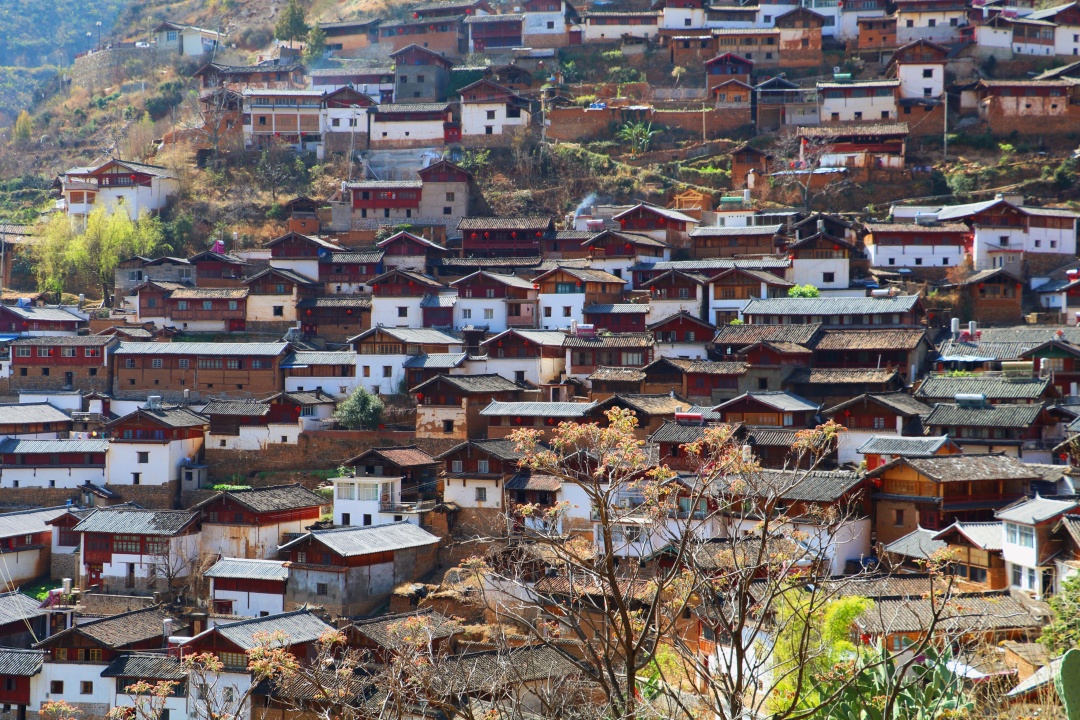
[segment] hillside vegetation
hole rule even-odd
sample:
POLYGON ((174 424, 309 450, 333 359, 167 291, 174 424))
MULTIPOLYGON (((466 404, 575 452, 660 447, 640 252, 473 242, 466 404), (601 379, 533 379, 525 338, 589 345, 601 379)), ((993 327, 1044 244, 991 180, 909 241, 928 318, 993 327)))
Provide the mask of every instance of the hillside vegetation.
POLYGON ((97 22, 102 22, 102 37, 106 38, 120 13, 131 0, 94 0, 90 2, 67 2, 63 0, 6 0, 0 3, 0 25, 4 30, 3 39, 0 43, 0 66, 31 67, 70 64, 75 54, 86 51, 97 39, 97 22), (86 32, 92 32, 92 37, 88 38, 86 32))

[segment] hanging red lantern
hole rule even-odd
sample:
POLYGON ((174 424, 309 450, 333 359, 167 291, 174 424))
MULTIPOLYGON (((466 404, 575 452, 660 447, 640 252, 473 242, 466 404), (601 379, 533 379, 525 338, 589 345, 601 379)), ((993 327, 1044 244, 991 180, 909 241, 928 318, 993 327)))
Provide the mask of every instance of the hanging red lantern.
POLYGON ((516 417, 516 422, 517 424, 521 424, 522 423, 522 419, 519 415, 519 417, 516 417))
POLYGON ((420 18, 420 14, 416 12, 413 13, 413 17, 414 19, 418 19, 420 18))
POLYGON ((134 182, 137 180, 137 176, 135 174, 131 174, 130 177, 131 181, 134 182))
POLYGON ((490 237, 490 233, 486 231, 485 231, 484 235, 485 239, 488 239, 490 237))
POLYGON ((377 283, 372 285, 372 289, 376 291, 378 290, 380 286, 377 283))
POLYGON ((503 347, 503 341, 501 340, 500 339, 497 343, 497 347, 503 347))
POLYGON ((417 393, 416 396, 417 401, 420 402, 423 400, 424 396, 422 393, 417 393))
POLYGON ((408 286, 411 288, 415 286, 415 282, 411 280, 408 282, 408 286))
POLYGON ((582 282, 580 280, 576 282, 576 287, 580 287, 579 288, 582 286, 582 282))
POLYGON ((478 234, 475 232, 474 231, 471 235, 472 239, 474 239, 474 240, 478 238, 478 234))
POLYGON ((629 253, 632 249, 633 245, 629 243, 625 243, 624 249, 629 253))
POLYGON ((833 250, 835 251, 839 251, 841 248, 838 244, 834 244, 833 246, 833 250))
POLYGON ((540 285, 538 283, 534 283, 533 285, 533 289, 538 290, 540 289, 540 285))
POLYGON ((979 283, 977 288, 981 290, 985 288, 985 284, 983 283, 979 283))
POLYGON ((306 311, 306 315, 308 316, 312 315, 312 311, 311 309, 307 309, 306 311))
POLYGON ((537 231, 535 234, 536 237, 539 238, 541 237, 541 232, 537 231))
POLYGON ((516 239, 517 235, 516 231, 512 231, 511 233, 511 237, 516 239))
POLYGON ((353 310, 352 309, 348 309, 346 314, 350 316, 353 314, 353 310))

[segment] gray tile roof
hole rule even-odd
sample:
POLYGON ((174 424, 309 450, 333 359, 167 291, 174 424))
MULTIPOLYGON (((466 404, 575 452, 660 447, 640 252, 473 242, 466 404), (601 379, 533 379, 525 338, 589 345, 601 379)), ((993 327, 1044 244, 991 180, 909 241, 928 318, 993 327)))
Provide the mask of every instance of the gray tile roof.
POLYGON ((396 639, 398 632, 397 627, 408 627, 407 621, 414 619, 422 619, 425 629, 425 637, 436 639, 450 637, 462 631, 460 623, 438 612, 429 606, 411 612, 388 615, 353 622, 350 626, 359 633, 382 647, 395 648, 400 647, 396 639))
POLYGON ((933 374, 924 379, 922 383, 914 394, 915 398, 933 400, 950 400, 960 394, 973 394, 982 395, 991 400, 1037 400, 1043 396, 1050 384, 1050 378, 1007 378, 1001 375, 984 373, 973 377, 953 377, 942 374, 933 374))
POLYGON ((148 680, 182 681, 187 679, 188 671, 175 655, 160 653, 129 653, 117 657, 101 673, 101 677, 113 677, 134 678, 148 680))
POLYGON ((438 330, 427 328, 405 328, 399 327, 377 326, 349 340, 351 341, 364 338, 378 331, 385 333, 402 342, 413 344, 461 345, 462 341, 458 338, 438 330))
POLYGON ((848 471, 805 471, 761 470, 745 479, 746 493, 751 496, 774 497, 791 502, 828 503, 837 501, 861 482, 862 478, 860 473, 848 471))
POLYGON ((639 368, 598 366, 596 370, 586 378, 591 382, 630 382, 639 383, 645 379, 646 375, 643 369, 639 368))
POLYGON ((801 316, 805 315, 822 316, 865 315, 903 313, 910 312, 919 302, 919 295, 880 298, 866 297, 773 298, 753 299, 743 308, 743 315, 801 316))
POLYGON ((372 107, 369 112, 373 111, 377 114, 404 114, 413 113, 444 112, 449 109, 449 103, 385 103, 372 107))
POLYGON ((592 336, 572 335, 566 335, 563 346, 570 348, 613 348, 617 347, 640 348, 653 347, 655 343, 654 336, 650 333, 608 333, 610 334, 592 336))
POLYGON ((786 447, 790 448, 797 439, 798 429, 790 428, 749 426, 745 428, 745 437, 746 443, 754 447, 786 447))
POLYGON ((794 370, 787 378, 785 382, 794 385, 801 384, 824 385, 831 386, 853 384, 886 384, 894 382, 900 379, 899 372, 894 369, 856 368, 809 368, 801 367, 794 370))
POLYGON ((43 650, 6 648, 0 648, 0 676, 7 677, 31 677, 37 675, 42 669, 45 654, 43 650))
POLYGON ((653 263, 642 263, 634 265, 630 269, 634 271, 666 271, 670 270, 693 271, 719 271, 734 268, 765 269, 785 269, 791 266, 791 261, 786 258, 780 258, 773 256, 762 256, 757 258, 716 258, 696 260, 661 261, 653 263))
POLYGON ((78 335, 76 336, 47 336, 25 337, 12 341, 11 346, 80 346, 103 347, 115 341, 116 337, 99 335, 78 335))
POLYGON ((266 415, 270 412, 270 404, 265 402, 252 400, 225 400, 213 399, 202 408, 202 414, 209 416, 222 416, 259 417, 266 415))
MULTIPOLYGON (((152 606, 78 624, 37 643, 35 647, 48 646, 58 642, 61 637, 78 634, 88 638, 107 647, 117 649, 156 639, 162 640, 163 620, 175 618, 159 605, 152 606)), ((174 631, 181 635, 184 626, 174 627, 174 631)))
POLYGON ((308 308, 349 308, 370 309, 371 305, 371 295, 349 295, 347 296, 326 296, 314 298, 303 298, 297 302, 297 308, 303 309, 308 308))
POLYGON ((0 625, 5 625, 14 622, 19 622, 46 615, 46 611, 39 607, 41 603, 34 598, 17 591, 0 593, 0 625))
POLYGON ((28 439, 8 438, 0 442, 0 454, 65 453, 106 453, 109 448, 109 441, 102 439, 86 439, 36 440, 28 439))
POLYGON ((526 473, 519 473, 506 482, 505 489, 512 491, 522 491, 527 490, 547 492, 556 492, 560 490, 562 486, 561 480, 557 477, 550 475, 526 473))
POLYGON ((839 351, 856 350, 915 350, 921 343, 928 342, 925 329, 917 328, 882 328, 870 330, 825 330, 815 341, 812 347, 816 350, 835 350, 839 351))
POLYGON ((1041 404, 1028 404, 1024 405, 1002 404, 979 408, 971 408, 949 403, 938 403, 924 420, 924 425, 930 428, 984 427, 1024 429, 1030 428, 1044 409, 1041 404))
MULTIPOLYGON (((314 390, 286 392, 281 393, 279 397, 301 405, 336 405, 337 401, 331 396, 325 393, 319 388, 314 390)), ((267 402, 274 398, 267 398, 267 402)))
POLYGON ((683 423, 672 420, 666 420, 649 438, 649 443, 672 443, 680 445, 695 442, 703 438, 707 429, 706 425, 683 423))
POLYGON ((139 415, 150 418, 167 427, 177 428, 198 427, 207 425, 209 421, 207 417, 193 411, 186 407, 173 405, 154 408, 143 407, 130 414, 108 423, 107 428, 132 416, 139 415))
POLYGON ((1075 510, 1080 504, 1076 499, 1064 500, 1060 499, 1044 498, 1037 494, 1034 498, 1019 501, 997 512, 995 516, 1000 521, 1032 525, 1047 521, 1065 513, 1075 510))
POLYGON ((946 549, 948 545, 943 541, 934 539, 938 531, 921 529, 921 527, 911 533, 892 542, 884 547, 886 552, 914 559, 925 560, 935 553, 946 549))
POLYGON ((245 342, 233 343, 189 342, 152 343, 142 342, 126 343, 122 342, 113 353, 117 355, 201 355, 218 356, 222 355, 233 356, 274 356, 284 354, 288 347, 289 343, 249 343, 245 342))
POLYGON ((726 348, 728 346, 736 347, 750 345, 765 341, 776 342, 788 342, 806 346, 821 329, 821 323, 810 324, 787 324, 771 325, 767 324, 741 325, 725 325, 718 328, 713 341, 718 347, 726 348))
POLYGON ((4 305, 4 309, 26 320, 35 321, 87 322, 85 320, 64 309, 56 307, 41 307, 33 306, 23 307, 11 305, 4 305))
POLYGON ((482 217, 462 217, 459 222, 457 228, 462 231, 483 230, 505 230, 546 231, 552 223, 552 218, 548 216, 511 216, 494 218, 482 217))
POLYGON ((726 407, 738 401, 749 398, 757 401, 783 412, 816 411, 819 406, 795 394, 785 391, 772 391, 768 392, 748 392, 714 407, 720 412, 726 407))
POLYGON ((281 368, 292 368, 314 366, 339 365, 354 365, 357 357, 355 353, 347 351, 300 351, 291 353, 284 358, 281 364, 281 368))
POLYGON ((216 578, 231 578, 261 580, 284 581, 289 577, 289 571, 284 561, 274 560, 236 558, 223 557, 204 573, 205 577, 216 578))
POLYGON ((583 314, 648 314, 651 306, 647 303, 618 303, 616 304, 593 304, 583 309, 583 314))
POLYGON ((954 522, 953 524, 936 534, 935 539, 939 539, 947 542, 947 537, 954 532, 959 533, 975 546, 988 551, 1001 551, 1003 543, 1003 526, 1001 522, 954 522))
POLYGON ((438 537, 408 522, 400 522, 364 527, 345 527, 311 531, 305 535, 281 546, 283 550, 309 538, 315 539, 333 551, 345 557, 401 550, 425 546, 436 545, 441 541, 438 537))
POLYGON ((867 454, 890 455, 912 457, 924 457, 933 456, 950 442, 948 435, 933 437, 906 437, 890 435, 875 435, 860 446, 856 451, 861 454, 867 454))
POLYGON ((870 476, 877 476, 897 465, 902 464, 909 466, 925 477, 940 483, 951 482, 972 482, 992 480, 1037 480, 1041 479, 1038 473, 1016 458, 987 454, 985 455, 950 455, 916 458, 898 458, 868 474, 870 476))
POLYGON ((443 383, 450 385, 465 393, 487 393, 518 392, 522 390, 521 386, 497 374, 492 373, 479 375, 439 375, 424 382, 411 389, 410 392, 416 392, 428 386, 443 383))
POLYGON ((456 292, 450 293, 425 294, 421 300, 420 305, 421 308, 451 308, 455 306, 459 298, 456 292))
POLYGON ((935 614, 941 615, 936 626, 940 631, 969 634, 999 630, 1034 629, 1042 624, 1027 609, 1006 591, 987 593, 953 594, 948 602, 942 607, 940 599, 920 598, 877 598, 872 606, 857 619, 856 623, 865 633, 915 633, 927 630, 935 614))
POLYGON ((822 411, 822 416, 831 417, 853 407, 859 406, 878 405, 892 411, 905 418, 918 417, 930 414, 932 407, 916 400, 910 395, 902 391, 887 393, 866 393, 822 411))
POLYGON ((444 459, 455 453, 467 448, 474 448, 482 453, 486 453, 501 460, 515 462, 523 458, 523 453, 518 450, 515 442, 508 439, 473 439, 455 446, 437 456, 437 460, 444 459))
POLYGON ((47 522, 67 513, 71 508, 64 506, 48 508, 37 508, 4 513, 0 513, 0 539, 43 532, 50 529, 47 522))
POLYGON ((199 513, 195 511, 135 509, 128 508, 112 509, 106 507, 97 509, 73 528, 73 532, 85 532, 161 536, 173 536, 179 534, 198 519, 199 513))
POLYGON ((551 402, 505 402, 493 401, 480 412, 480 416, 496 416, 500 417, 511 416, 576 418, 585 417, 596 408, 597 403, 551 402))
POLYGON ((690 237, 727 237, 761 235, 770 236, 778 234, 783 227, 782 223, 773 225, 735 226, 698 226, 690 232, 690 237))
POLYGON ((403 364, 403 368, 449 369, 458 367, 464 363, 468 356, 467 353, 437 353, 433 354, 424 354, 407 357, 403 364))
POLYGON ((328 504, 323 497, 308 490, 297 483, 295 484, 222 491, 192 508, 201 508, 220 499, 227 497, 254 513, 274 512, 316 507, 328 504))
POLYGON ((623 407, 633 410, 639 415, 672 415, 685 409, 690 403, 686 400, 671 393, 644 394, 620 393, 597 403, 598 409, 602 410, 612 407, 623 407))
POLYGON ((0 425, 15 425, 39 423, 62 423, 71 422, 71 418, 65 413, 46 402, 39 403, 20 403, 0 404, 0 425))
POLYGON ((564 347, 567 339, 568 335, 562 332, 557 331, 514 329, 506 331, 485 341, 480 345, 487 345, 494 341, 509 333, 516 334, 524 339, 539 345, 554 347, 564 347))
POLYGON ((244 650, 249 650, 259 646, 261 639, 269 634, 282 633, 281 642, 275 641, 273 645, 294 645, 313 642, 325 633, 334 629, 306 609, 219 625, 206 632, 216 633, 244 650))

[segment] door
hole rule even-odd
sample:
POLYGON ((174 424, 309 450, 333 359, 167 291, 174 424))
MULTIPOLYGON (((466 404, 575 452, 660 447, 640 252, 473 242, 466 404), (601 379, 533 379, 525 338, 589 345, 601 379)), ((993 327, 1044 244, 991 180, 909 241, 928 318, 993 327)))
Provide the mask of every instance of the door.
POLYGON ((127 563, 126 584, 126 588, 133 588, 135 585, 135 563, 127 563))
POLYGON ((569 33, 569 46, 580 46, 582 43, 582 30, 571 30, 569 33))
POLYGON ((100 585, 103 568, 103 564, 97 563, 99 564, 88 564, 88 577, 90 585, 100 585))
POLYGON ((243 319, 231 319, 229 322, 229 332, 244 332, 246 327, 246 321, 243 319))
POLYGON ((71 371, 67 371, 65 374, 65 386, 73 386, 74 378, 74 373, 71 371))

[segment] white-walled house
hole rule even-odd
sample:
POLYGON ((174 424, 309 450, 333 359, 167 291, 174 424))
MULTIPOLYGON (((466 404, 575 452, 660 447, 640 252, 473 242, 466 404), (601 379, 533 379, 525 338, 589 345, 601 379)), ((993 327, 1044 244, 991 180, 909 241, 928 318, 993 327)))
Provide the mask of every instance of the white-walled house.
POLYGON ((561 331, 509 329, 484 341, 480 346, 481 358, 475 361, 475 373, 496 373, 506 378, 534 385, 544 385, 558 382, 566 367, 566 358, 564 348, 567 335, 561 331))
POLYGON ((787 277, 797 285, 811 285, 821 290, 847 290, 850 285, 850 258, 855 249, 854 245, 845 240, 831 236, 823 231, 814 234, 788 244, 788 253, 793 263, 787 277))
POLYGON ((210 581, 210 600, 215 613, 245 617, 261 617, 284 612, 284 593, 290 571, 283 560, 223 557, 204 574, 210 581))
POLYGON ((109 449, 108 483, 116 485, 162 485, 180 480, 184 468, 198 464, 201 459, 205 433, 209 426, 209 419, 182 406, 162 405, 159 398, 151 398, 145 406, 105 425, 112 438, 109 449))
POLYGON ((200 546, 203 553, 213 553, 225 557, 255 559, 276 559, 278 546, 286 541, 286 536, 304 532, 308 526, 318 521, 329 501, 297 484, 223 491, 191 508, 200 511, 202 520, 200 546))
POLYGON ((568 26, 572 17, 576 19, 576 10, 565 0, 525 0, 520 4, 523 17, 522 39, 524 46, 535 49, 564 47, 569 43, 568 26))
POLYGON ((115 593, 136 590, 150 590, 187 576, 195 571, 199 550, 198 511, 152 510, 119 506, 94 509, 71 530, 80 535, 82 549, 79 584, 83 588, 98 588, 115 593))
POLYGON ((438 330, 421 327, 389 327, 377 326, 350 339, 349 342, 357 353, 356 363, 358 384, 369 392, 380 393, 395 393, 406 381, 405 362, 410 358, 424 355, 462 353, 463 347, 462 339, 438 330))
POLYGON ((867 80, 850 82, 818 82, 817 87, 820 103, 820 116, 823 122, 866 122, 897 119, 897 94, 900 84, 900 80, 867 80))
POLYGON ((58 209, 62 209, 75 221, 85 224, 86 218, 95 207, 103 206, 112 210, 122 207, 133 221, 145 213, 156 213, 164 208, 168 202, 179 190, 179 181, 176 175, 164 167, 128 161, 123 161, 112 159, 98 166, 76 167, 68 170, 59 180, 63 197, 58 203, 58 209))
POLYGON ((996 513, 996 517, 1002 524, 1003 539, 1002 552, 1010 588, 1025 591, 1038 598, 1044 597, 1055 590, 1055 564, 1053 559, 1060 549, 1059 543, 1050 539, 1051 530, 1062 515, 1074 511, 1080 504, 1074 499, 1061 499, 1043 498, 1036 494, 1034 498, 1021 500, 996 513))
POLYGON ((198 57, 208 54, 213 54, 226 34, 212 30, 165 21, 161 23, 152 30, 155 48, 159 52, 175 52, 183 56, 198 57))
POLYGON ((177 656, 172 654, 132 652, 117 656, 101 674, 102 682, 112 686, 112 699, 109 705, 114 708, 134 708, 146 700, 147 695, 128 692, 133 684, 146 681, 152 685, 164 682, 174 683, 170 692, 154 700, 155 713, 160 708, 162 718, 181 718, 187 716, 189 704, 188 670, 177 656))
POLYGON ((527 127, 532 120, 528 101, 520 97, 513 91, 489 80, 482 79, 461 89, 461 128, 463 136, 501 136, 514 129, 527 127))
POLYGON ((48 523, 66 513, 67 507, 53 507, 0 513, 0 559, 3 563, 4 571, 0 581, 0 592, 10 592, 48 574, 50 570, 50 552, 53 532, 48 523))
POLYGON ((0 487, 13 488, 65 488, 74 489, 87 483, 102 485, 109 481, 109 466, 110 444, 108 440, 99 438, 84 439, 30 440, 9 438, 0 442, 0 487))
MULTIPOLYGON (((420 272, 399 268, 395 268, 373 279, 369 283, 372 292, 371 309, 371 327, 383 326, 392 327, 425 327, 423 308, 423 302, 429 297, 436 298, 447 293, 448 288, 433 277, 420 272)), ((452 304, 444 306, 452 308, 452 304)))
POLYGON ((357 474, 353 476, 331 478, 334 488, 334 501, 333 516, 335 526, 355 526, 364 527, 404 521, 418 526, 422 525, 422 513, 435 509, 435 501, 402 502, 401 487, 402 478, 357 474))
POLYGON ((534 327, 538 319, 538 292, 532 281, 517 276, 483 271, 479 271, 450 283, 457 294, 453 312, 453 324, 456 330, 467 326, 486 327, 489 333, 501 333, 513 325, 519 327, 534 327))

